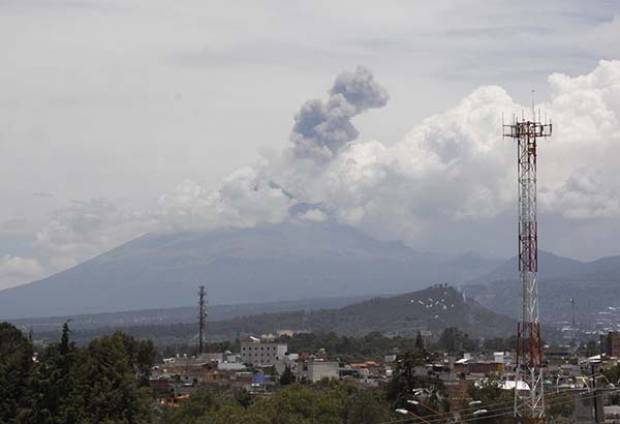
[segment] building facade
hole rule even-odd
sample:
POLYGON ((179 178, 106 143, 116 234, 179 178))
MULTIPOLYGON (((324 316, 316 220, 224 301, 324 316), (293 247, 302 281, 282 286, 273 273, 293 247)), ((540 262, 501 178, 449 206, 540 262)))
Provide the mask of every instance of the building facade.
POLYGON ((318 382, 324 379, 339 379, 339 363, 330 361, 317 361, 313 360, 308 362, 307 367, 307 376, 309 381, 313 383, 318 382))
POLYGON ((620 357, 620 332, 610 332, 605 336, 601 336, 601 352, 606 354, 611 357, 620 357))
POLYGON ((278 361, 283 360, 288 350, 287 344, 272 342, 264 342, 259 339, 251 338, 241 342, 241 350, 240 354, 242 363, 249 364, 256 366, 272 366, 278 361))

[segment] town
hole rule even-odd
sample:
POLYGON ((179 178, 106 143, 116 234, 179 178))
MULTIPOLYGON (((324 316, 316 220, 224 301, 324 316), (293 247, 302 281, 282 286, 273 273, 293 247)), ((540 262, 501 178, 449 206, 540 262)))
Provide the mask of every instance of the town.
MULTIPOLYGON (((403 362, 402 351, 397 347, 385 351, 383 355, 372 355, 352 361, 343 359, 352 353, 321 348, 311 351, 290 351, 289 343, 300 345, 301 340, 312 339, 314 347, 319 336, 287 330, 256 336, 247 336, 238 341, 234 350, 204 352, 191 355, 181 354, 166 358, 153 367, 150 384, 162 408, 182 408, 192 395, 204 391, 242 391, 255 398, 270 397, 293 384, 309 386, 339 382, 370 390, 384 389, 409 373, 417 384, 413 387, 405 385, 404 394, 395 399, 395 413, 419 418, 423 422, 468 422, 504 422, 505 411, 511 409, 514 391, 526 393, 528 389, 523 381, 515 382, 515 353, 513 349, 496 350, 492 348, 510 347, 515 340, 491 340, 478 344, 455 329, 449 329, 438 335, 424 329, 418 332, 413 349, 417 353, 416 360, 408 364, 403 362)), ((556 422, 571 422, 620 423, 620 332, 608 332, 587 343, 545 346, 545 399, 548 415, 556 422)), ((328 341, 329 337, 338 337, 333 335, 322 337, 334 350, 339 344, 328 341)), ((382 337, 376 334, 378 345, 382 337)), ((372 337, 364 343, 373 343, 372 337)))

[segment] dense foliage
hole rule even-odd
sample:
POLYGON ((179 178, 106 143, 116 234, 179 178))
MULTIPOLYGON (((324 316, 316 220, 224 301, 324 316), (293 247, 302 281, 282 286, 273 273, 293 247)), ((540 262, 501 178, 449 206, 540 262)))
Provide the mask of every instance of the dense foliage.
POLYGON ((355 385, 336 382, 325 383, 309 386, 294 384, 269 396, 259 397, 245 407, 238 399, 239 394, 203 391, 195 394, 178 408, 165 411, 161 419, 162 423, 173 424, 297 424, 376 424, 393 421, 395 417, 390 404, 385 398, 381 390, 364 389, 355 385))
POLYGON ((501 390, 501 381, 493 377, 490 377, 475 384, 473 383, 469 384, 468 392, 469 398, 475 400, 471 404, 464 402, 461 412, 462 418, 470 420, 475 423, 496 424, 506 424, 513 423, 514 419, 511 415, 514 399, 514 391, 501 390), (486 411, 485 413, 477 414, 482 411, 486 411))
POLYGON ((32 370, 32 360, 33 350, 31 345, 21 332, 11 325, 6 323, 0 323, 0 422, 5 423, 17 422, 18 418, 22 422, 26 422, 20 417, 28 407, 27 399, 28 395, 29 378, 32 370))
POLYGON ((117 333, 94 340, 84 348, 76 347, 69 339, 70 332, 67 323, 63 328, 61 342, 48 345, 34 356, 34 351, 31 341, 12 325, 0 322, 0 422, 10 424, 26 423, 31 424, 111 423, 118 424, 151 423, 152 419, 151 399, 147 389, 148 379, 155 357, 155 351, 150 341, 138 341, 121 333, 117 333))

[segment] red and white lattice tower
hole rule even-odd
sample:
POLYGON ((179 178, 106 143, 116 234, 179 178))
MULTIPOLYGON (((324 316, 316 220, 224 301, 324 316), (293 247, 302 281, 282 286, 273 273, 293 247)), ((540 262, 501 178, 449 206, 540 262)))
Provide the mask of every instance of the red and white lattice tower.
POLYGON ((518 258, 522 297, 522 318, 518 325, 517 332, 518 341, 516 367, 514 412, 517 422, 529 423, 544 422, 544 401, 542 345, 539 318, 538 288, 536 277, 538 269, 538 242, 536 197, 537 191, 537 138, 552 136, 552 123, 543 123, 536 119, 534 111, 532 109, 532 119, 527 121, 524 116, 521 120, 514 118, 512 124, 503 124, 503 136, 517 140, 518 160, 518 206, 519 210, 518 225, 518 258))

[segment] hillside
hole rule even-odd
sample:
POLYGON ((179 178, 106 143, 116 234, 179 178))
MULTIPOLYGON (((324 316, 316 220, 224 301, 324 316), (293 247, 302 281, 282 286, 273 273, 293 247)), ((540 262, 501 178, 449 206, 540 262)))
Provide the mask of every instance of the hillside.
POLYGON ((180 307, 194 304, 197 287, 202 284, 206 285, 210 304, 259 303, 309 298, 348 297, 407 292, 440 282, 461 282, 486 273, 499 264, 493 259, 462 260, 418 252, 398 242, 377 241, 350 227, 328 223, 311 223, 292 222, 253 228, 170 234, 148 234, 72 268, 42 280, 0 292, 0 318, 23 318, 180 307))
MULTIPOLYGON (((170 323, 196 323, 197 305, 184 307, 89 314, 19 319, 10 320, 13 324, 28 331, 40 332, 55 331, 61 328, 64 322, 70 321, 72 330, 95 330, 99 328, 122 328, 134 326, 155 326, 170 323)), ((305 311, 340 308, 353 303, 366 300, 369 296, 360 296, 356 297, 344 297, 312 298, 289 301, 258 303, 249 303, 229 305, 208 305, 207 309, 209 321, 220 321, 254 315, 295 311, 305 311)))
MULTIPOLYGON (((429 330, 436 334, 448 327, 456 327, 475 337, 508 337, 514 332, 515 326, 513 319, 494 313, 470 299, 466 299, 457 289, 443 285, 439 285, 419 291, 391 297, 379 297, 340 308, 311 311, 292 311, 254 315, 227 320, 208 321, 208 339, 213 340, 233 339, 246 334, 255 335, 275 332, 282 329, 287 329, 317 332, 334 332, 341 335, 358 336, 374 332, 390 335, 415 336, 419 330, 429 330)), ((196 323, 164 323, 157 325, 147 325, 124 327, 123 331, 138 337, 148 337, 165 344, 192 343, 196 334, 196 323)), ((78 330, 74 332, 75 340, 83 342, 98 335, 112 332, 116 329, 110 327, 96 330, 78 330)), ((56 331, 35 334, 37 338, 53 338, 59 336, 56 331)))
MULTIPOLYGON (((570 299, 574 298, 576 302, 575 310, 577 321, 590 326, 599 313, 605 311, 610 307, 620 306, 620 256, 609 257, 590 262, 582 262, 541 252, 539 267, 540 271, 538 279, 542 320, 555 323, 563 321, 571 322, 572 318, 570 299)), ((483 305, 496 312, 515 317, 518 312, 518 301, 520 294, 516 258, 513 258, 488 274, 471 281, 463 286, 464 292, 478 301, 483 305)))

